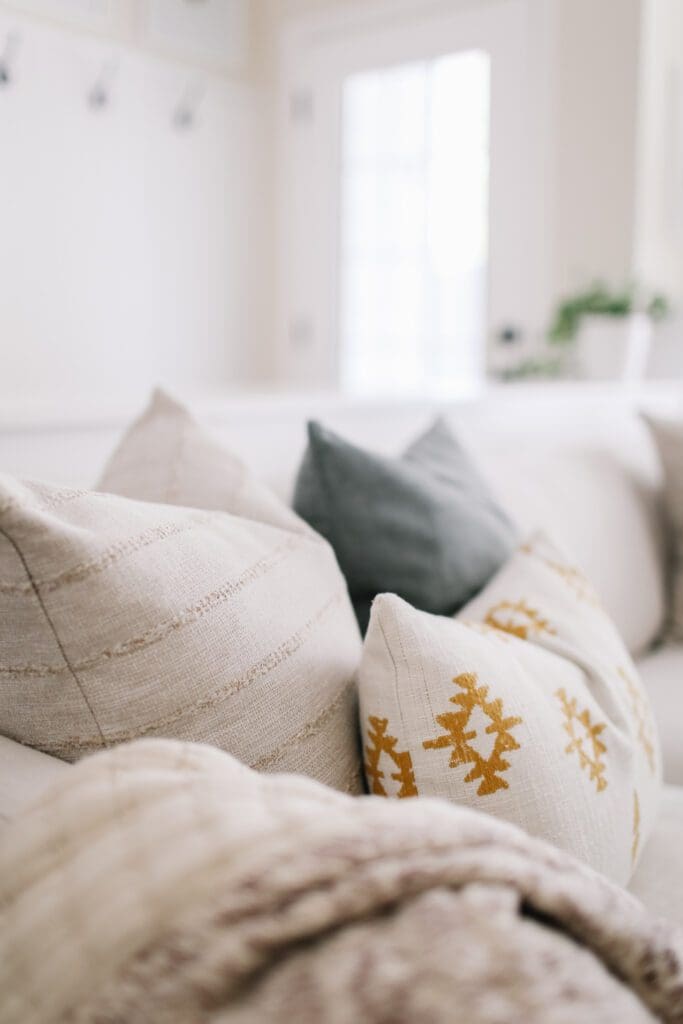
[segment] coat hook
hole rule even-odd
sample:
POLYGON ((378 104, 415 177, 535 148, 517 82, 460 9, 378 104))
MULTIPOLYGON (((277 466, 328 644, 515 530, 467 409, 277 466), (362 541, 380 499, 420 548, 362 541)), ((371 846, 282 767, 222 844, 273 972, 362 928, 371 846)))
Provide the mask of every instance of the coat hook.
POLYGON ((0 86, 6 86, 11 83, 13 72, 13 66, 21 40, 20 34, 13 32, 9 32, 6 37, 4 47, 0 56, 0 86))
POLYGON ((101 110, 110 103, 112 87, 118 71, 118 60, 112 59, 104 63, 97 78, 87 94, 87 101, 89 106, 94 110, 101 110))
POLYGON ((199 107, 206 91, 205 82, 195 82, 188 85, 174 109, 172 117, 172 123, 175 128, 180 131, 188 130, 194 127, 199 107))

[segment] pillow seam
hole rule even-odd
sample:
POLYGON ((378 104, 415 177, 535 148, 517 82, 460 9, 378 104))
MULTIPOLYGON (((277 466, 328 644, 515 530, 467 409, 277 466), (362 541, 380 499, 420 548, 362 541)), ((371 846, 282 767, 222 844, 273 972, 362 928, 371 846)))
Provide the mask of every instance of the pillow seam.
POLYGON ((75 683, 96 727, 104 747, 108 745, 102 729, 82 683, 73 667, 51 618, 35 580, 31 572, 27 561, 17 541, 11 535, 4 526, 0 525, 0 532, 7 540, 15 551, 21 563, 46 622, 67 668, 75 683))

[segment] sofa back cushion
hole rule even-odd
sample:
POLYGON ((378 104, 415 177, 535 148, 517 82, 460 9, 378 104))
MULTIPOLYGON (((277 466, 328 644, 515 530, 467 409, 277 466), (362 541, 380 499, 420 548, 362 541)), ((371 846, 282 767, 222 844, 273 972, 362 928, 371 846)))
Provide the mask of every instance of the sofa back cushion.
POLYGON ((663 548, 660 517, 656 498, 613 453, 601 449, 562 447, 551 453, 519 451, 511 458, 492 456, 489 452, 481 458, 486 470, 495 480, 496 493, 511 515, 522 534, 541 528, 549 531, 562 547, 574 553, 576 561, 591 580, 617 626, 630 652, 637 655, 646 650, 660 635, 665 617, 666 602, 663 567, 663 548))
POLYGON ((302 772, 340 789, 359 790, 354 678, 360 651, 360 638, 344 581, 329 545, 308 531, 298 532, 223 513, 133 501, 111 495, 21 483, 0 476, 0 733, 66 760, 139 736, 165 736, 209 743, 228 751, 255 769, 302 772))
MULTIPOLYGON (((634 392, 617 386, 573 384, 490 387, 474 399, 457 396, 446 402, 388 399, 361 400, 335 395, 233 395, 202 399, 192 405, 199 420, 285 502, 290 502, 296 473, 306 446, 306 420, 319 419, 353 443, 394 458, 441 412, 474 460, 498 499, 523 531, 545 527, 569 549, 593 581, 633 653, 648 647, 661 630, 664 611, 664 566, 659 507, 663 471, 654 445, 637 412, 639 405, 657 416, 680 417, 682 401, 680 387, 648 384, 634 392)), ((5 430, 0 424, 0 470, 73 486, 88 486, 94 481, 125 417, 73 409, 66 418, 48 423, 24 410, 20 423, 13 423, 5 409, 5 430)), ((112 476, 105 489, 120 490, 112 476)))
POLYGON ((666 604, 661 499, 662 474, 657 451, 629 395, 572 387, 563 389, 523 389, 517 398, 514 389, 494 393, 489 401, 455 409, 451 420, 496 494, 522 533, 545 529, 572 556, 593 583, 632 654, 640 654, 658 638, 663 626, 666 604))
MULTIPOLYGON (((441 412, 487 482, 492 493, 522 535, 539 528, 547 530, 571 554, 593 582, 632 654, 641 654, 661 635, 666 611, 665 565, 661 507, 662 471, 657 450, 631 396, 576 386, 564 388, 497 388, 485 399, 441 405, 441 412)), ((306 441, 305 418, 313 414, 353 443, 394 459, 434 417, 434 404, 411 402, 362 402, 301 399, 267 400, 262 417, 227 408, 212 424, 282 497, 290 498, 306 441)), ((652 407, 668 409, 671 403, 665 396, 652 407)))

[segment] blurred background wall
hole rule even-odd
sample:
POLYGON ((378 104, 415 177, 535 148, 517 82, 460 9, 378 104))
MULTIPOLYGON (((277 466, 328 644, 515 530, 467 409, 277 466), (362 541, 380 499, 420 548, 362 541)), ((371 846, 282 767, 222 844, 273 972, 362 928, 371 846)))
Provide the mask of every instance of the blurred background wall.
POLYGON ((262 283, 254 273, 263 253, 264 113, 247 38, 220 73, 194 62, 117 38, 121 12, 130 14, 130 6, 120 5, 99 33, 99 22, 66 5, 43 4, 33 17, 0 7, 0 42, 15 37, 9 80, 0 90, 0 335, 1 339, 0 400, 101 397, 145 390, 150 382, 163 377, 171 386, 208 387, 254 378, 264 331, 262 283), (176 124, 187 102, 194 124, 176 124), (91 95, 100 87, 107 93, 99 107, 91 95))
POLYGON ((527 354, 539 348, 552 310, 561 296, 598 278, 617 284, 636 278, 666 291, 675 311, 661 332, 650 373, 679 375, 683 368, 677 307, 683 293, 683 7, 678 0, 301 0, 20 0, 0 3, 0 52, 7 58, 8 80, 0 88, 0 403, 97 402, 142 395, 155 381, 193 391, 261 387, 330 387, 342 380, 344 332, 340 324, 340 220, 337 86, 348 70, 389 66, 400 52, 406 61, 437 54, 441 24, 456 38, 493 39, 486 301, 473 374, 495 366, 499 333, 510 327, 527 354), (107 97, 99 107, 91 98, 101 85, 107 97))

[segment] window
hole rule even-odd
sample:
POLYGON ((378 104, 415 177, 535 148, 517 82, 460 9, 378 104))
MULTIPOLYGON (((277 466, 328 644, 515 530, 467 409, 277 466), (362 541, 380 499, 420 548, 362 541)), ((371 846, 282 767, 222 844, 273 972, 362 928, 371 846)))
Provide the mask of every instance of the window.
POLYGON ((485 350, 488 243, 489 115, 489 56, 475 50, 347 76, 342 85, 339 322, 340 375, 343 387, 354 394, 421 392, 476 379, 481 375, 485 350))

